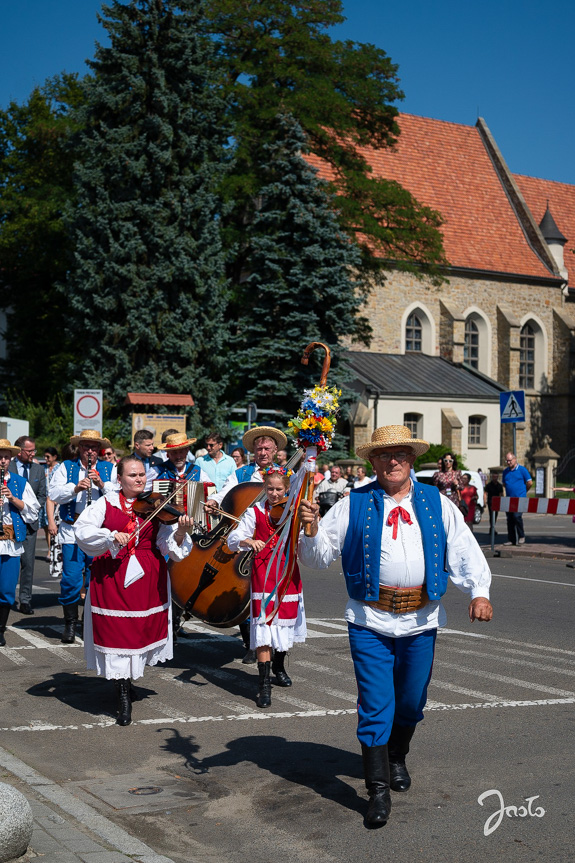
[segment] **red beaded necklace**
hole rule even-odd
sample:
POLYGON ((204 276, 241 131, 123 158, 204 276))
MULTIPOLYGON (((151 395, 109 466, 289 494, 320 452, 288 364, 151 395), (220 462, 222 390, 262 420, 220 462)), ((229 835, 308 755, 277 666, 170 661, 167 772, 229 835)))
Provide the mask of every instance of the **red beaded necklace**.
POLYGON ((119 491, 119 497, 120 505, 123 513, 130 519, 125 529, 129 534, 136 532, 136 534, 128 543, 128 553, 131 555, 135 553, 135 548, 139 538, 139 527, 137 517, 133 512, 133 503, 129 502, 122 491, 119 491))

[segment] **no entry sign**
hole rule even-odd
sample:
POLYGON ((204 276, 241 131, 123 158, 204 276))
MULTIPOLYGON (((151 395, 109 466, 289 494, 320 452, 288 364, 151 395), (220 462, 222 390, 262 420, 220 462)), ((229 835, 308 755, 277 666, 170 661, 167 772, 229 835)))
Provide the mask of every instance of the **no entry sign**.
POLYGON ((102 415, 103 393, 102 389, 94 390, 79 390, 74 390, 74 434, 78 435, 85 429, 97 431, 101 436, 102 432, 102 415))

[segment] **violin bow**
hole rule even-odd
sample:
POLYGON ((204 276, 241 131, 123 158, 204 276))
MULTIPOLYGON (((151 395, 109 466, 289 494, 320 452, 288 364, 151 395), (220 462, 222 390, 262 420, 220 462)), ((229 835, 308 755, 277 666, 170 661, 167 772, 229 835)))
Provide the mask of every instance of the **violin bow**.
POLYGON ((176 484, 176 487, 172 493, 148 516, 144 520, 129 537, 128 543, 135 538, 141 529, 147 525, 176 495, 181 489, 177 486, 181 484, 176 484))

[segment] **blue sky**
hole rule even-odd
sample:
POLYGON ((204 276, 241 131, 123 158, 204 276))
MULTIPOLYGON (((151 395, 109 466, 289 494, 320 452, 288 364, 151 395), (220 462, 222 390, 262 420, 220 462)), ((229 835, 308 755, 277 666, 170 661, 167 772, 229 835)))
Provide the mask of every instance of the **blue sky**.
MULTIPOLYGON (((575 131, 574 93, 575 89, 573 34, 575 27, 575 5, 572 0, 558 0, 547 4, 537 0, 416 0, 404 3, 379 0, 346 0, 343 5, 348 21, 333 32, 334 36, 372 43, 385 50, 398 66, 405 99, 399 106, 402 111, 473 126, 479 114, 484 117, 512 171, 575 184, 575 160, 573 156, 575 131)), ((95 17, 102 4, 99 0, 0 0, 0 107, 5 107, 11 98, 24 102, 34 85, 62 71, 85 73, 84 59, 93 56, 94 43, 105 35, 95 17)))

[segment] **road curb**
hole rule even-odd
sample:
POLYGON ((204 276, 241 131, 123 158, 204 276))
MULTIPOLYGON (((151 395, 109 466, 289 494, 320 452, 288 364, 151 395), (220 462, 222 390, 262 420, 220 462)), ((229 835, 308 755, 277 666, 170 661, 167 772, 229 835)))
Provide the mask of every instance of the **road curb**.
MULTIPOLYGON (((28 786, 37 795, 45 799, 58 810, 57 814, 69 829, 63 829, 72 840, 81 825, 105 842, 107 849, 111 848, 139 863, 175 863, 172 859, 157 853, 151 848, 104 816, 88 804, 38 772, 12 754, 0 747, 0 766, 12 774, 28 786)), ((46 825, 35 819, 35 824, 42 832, 46 830, 46 825)), ((37 854, 43 854, 42 849, 35 847, 34 835, 32 849, 37 854)), ((60 834, 64 847, 66 841, 65 836, 60 834)))

